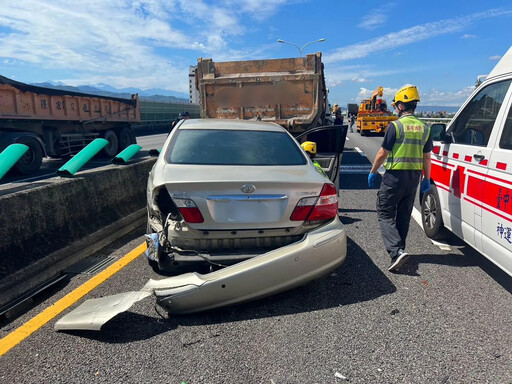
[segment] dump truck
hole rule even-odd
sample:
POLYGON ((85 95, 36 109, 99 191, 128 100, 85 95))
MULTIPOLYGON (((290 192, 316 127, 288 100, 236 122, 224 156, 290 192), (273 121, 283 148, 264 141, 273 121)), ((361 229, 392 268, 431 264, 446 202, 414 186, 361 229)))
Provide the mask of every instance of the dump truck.
POLYGON ((355 103, 348 103, 347 106, 347 114, 350 115, 357 116, 358 112, 358 105, 355 103))
POLYGON ((140 122, 140 107, 137 95, 132 95, 130 99, 108 97, 29 85, 0 76, 0 152, 13 143, 26 144, 30 148, 14 167, 20 174, 31 174, 40 168, 43 156, 59 158, 75 154, 96 138, 104 138, 110 142, 102 151, 105 156, 114 157, 120 150, 137 142, 131 125, 140 122))
POLYGON ((394 115, 388 110, 386 101, 382 99, 383 93, 383 87, 379 86, 376 90, 373 91, 371 98, 362 100, 359 107, 356 123, 356 129, 363 137, 367 132, 385 133, 386 129, 390 122, 398 119, 398 117, 394 115))
POLYGON ((277 123, 295 135, 305 131, 312 127, 326 125, 327 96, 321 52, 298 58, 293 58, 224 62, 215 62, 210 58, 199 58, 196 73, 196 86, 199 91, 201 117, 252 120, 258 120, 277 123))

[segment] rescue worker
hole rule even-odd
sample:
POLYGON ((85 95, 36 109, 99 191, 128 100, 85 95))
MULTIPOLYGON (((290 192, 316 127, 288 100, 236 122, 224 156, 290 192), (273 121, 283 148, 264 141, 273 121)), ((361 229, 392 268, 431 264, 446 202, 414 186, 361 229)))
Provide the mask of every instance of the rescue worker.
POLYGON ((350 117, 350 132, 354 133, 353 132, 353 130, 356 120, 356 118, 354 114, 351 114, 350 117))
POLYGON ((335 119, 333 123, 335 125, 343 125, 343 117, 341 113, 341 110, 336 110, 335 115, 335 119))
POLYGON ((317 146, 315 142, 310 141, 306 141, 301 144, 301 146, 303 149, 308 155, 312 161, 317 171, 323 175, 328 178, 327 174, 325 172, 321 166, 318 162, 313 159, 315 158, 317 151, 317 146))
POLYGON ((190 119, 190 115, 189 112, 185 111, 182 111, 175 119, 172 123, 171 126, 171 128, 169 132, 169 134, 179 121, 183 120, 190 119))
POLYGON ((431 153, 433 147, 429 127, 413 115, 417 104, 421 100, 416 85, 405 85, 395 95, 392 105, 400 118, 390 123, 387 129, 380 149, 377 154, 368 177, 368 184, 371 189, 375 186, 376 174, 379 168, 383 163, 386 170, 378 193, 376 206, 382 238, 391 260, 388 270, 397 273, 407 260, 408 255, 405 251, 407 234, 416 191, 423 173, 420 190, 424 193, 430 189, 431 153))

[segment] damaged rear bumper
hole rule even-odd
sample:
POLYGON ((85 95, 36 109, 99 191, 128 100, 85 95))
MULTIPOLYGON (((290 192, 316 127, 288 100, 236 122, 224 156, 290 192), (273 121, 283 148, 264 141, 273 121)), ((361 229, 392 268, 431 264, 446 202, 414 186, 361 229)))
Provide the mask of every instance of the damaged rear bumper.
POLYGON ((310 232, 300 241, 208 274, 188 273, 159 280, 149 280, 141 291, 125 293, 93 300, 93 305, 89 304, 89 300, 59 320, 55 326, 56 330, 84 329, 99 330, 103 324, 117 314, 126 310, 134 303, 152 294, 156 297, 157 303, 170 314, 184 314, 202 311, 264 297, 299 286, 328 273, 342 264, 346 257, 347 247, 346 231, 337 217, 331 222, 316 230, 310 232))

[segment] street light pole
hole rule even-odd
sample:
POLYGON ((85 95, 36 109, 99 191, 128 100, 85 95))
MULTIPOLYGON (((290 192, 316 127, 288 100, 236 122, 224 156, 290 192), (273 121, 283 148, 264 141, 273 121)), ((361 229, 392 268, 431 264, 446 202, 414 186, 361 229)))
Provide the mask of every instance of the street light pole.
POLYGON ((285 41, 281 39, 279 39, 276 41, 280 43, 289 44, 295 46, 299 51, 299 57, 302 57, 302 53, 305 47, 309 45, 314 43, 321 42, 325 41, 325 38, 322 38, 317 40, 309 42, 305 44, 301 47, 294 43, 285 41))

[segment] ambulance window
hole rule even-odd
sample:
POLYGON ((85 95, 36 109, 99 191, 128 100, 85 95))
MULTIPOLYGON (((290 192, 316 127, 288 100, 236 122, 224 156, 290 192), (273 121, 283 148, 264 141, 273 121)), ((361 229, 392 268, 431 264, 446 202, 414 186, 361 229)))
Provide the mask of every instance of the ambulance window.
POLYGON ((511 107, 508 114, 502 134, 500 139, 499 146, 500 148, 507 149, 512 149, 512 107, 511 107))
POLYGON ((504 99, 506 93, 510 85, 511 80, 501 82, 492 84, 480 90, 466 106, 456 119, 452 125, 450 131, 453 135, 454 143, 479 146, 486 146, 492 131, 493 126, 504 99))

